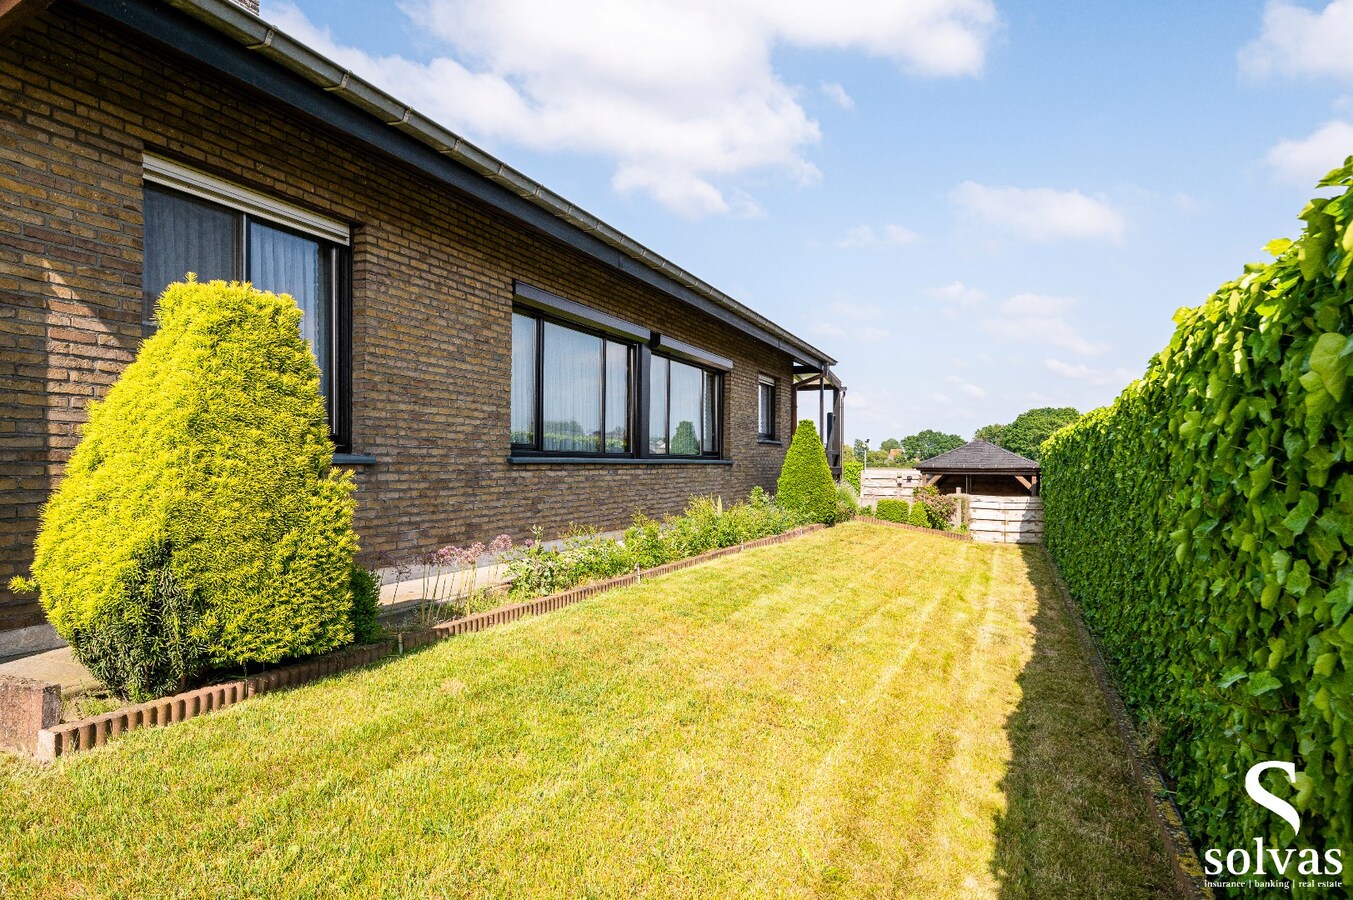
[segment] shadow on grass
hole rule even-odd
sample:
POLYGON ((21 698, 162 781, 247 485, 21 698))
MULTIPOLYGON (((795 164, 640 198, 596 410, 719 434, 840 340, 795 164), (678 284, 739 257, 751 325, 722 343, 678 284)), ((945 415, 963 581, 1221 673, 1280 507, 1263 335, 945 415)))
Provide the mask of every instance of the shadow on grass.
POLYGON ((1034 592, 1031 624, 1035 632, 1032 654, 1018 679, 1022 695, 1005 728, 1012 756, 1001 785, 1007 808, 996 821, 996 849, 991 864, 1002 898, 1089 897, 1175 897, 1173 874, 1154 820, 1130 767, 1127 754, 1053 580, 1050 562, 1042 545, 1024 545, 1017 552, 1034 592))

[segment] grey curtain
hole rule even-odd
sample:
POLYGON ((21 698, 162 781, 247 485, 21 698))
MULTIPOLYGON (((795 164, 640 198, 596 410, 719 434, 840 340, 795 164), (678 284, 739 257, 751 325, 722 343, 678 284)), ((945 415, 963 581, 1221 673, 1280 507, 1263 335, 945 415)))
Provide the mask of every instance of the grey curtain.
POLYGON ((143 319, 149 326, 153 319, 156 301, 168 285, 183 280, 188 272, 195 273, 200 281, 238 279, 240 275, 238 246, 242 217, 236 212, 147 186, 144 193, 143 319))

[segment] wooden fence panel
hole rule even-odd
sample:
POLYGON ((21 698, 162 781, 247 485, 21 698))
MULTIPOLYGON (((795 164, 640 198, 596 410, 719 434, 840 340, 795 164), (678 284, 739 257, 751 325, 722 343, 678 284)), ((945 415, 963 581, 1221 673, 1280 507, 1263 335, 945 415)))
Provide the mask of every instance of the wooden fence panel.
POLYGON ((1041 543, 1043 539, 1043 510, 1040 498, 1012 498, 972 495, 970 499, 970 516, 969 529, 977 541, 1001 543, 1041 543))

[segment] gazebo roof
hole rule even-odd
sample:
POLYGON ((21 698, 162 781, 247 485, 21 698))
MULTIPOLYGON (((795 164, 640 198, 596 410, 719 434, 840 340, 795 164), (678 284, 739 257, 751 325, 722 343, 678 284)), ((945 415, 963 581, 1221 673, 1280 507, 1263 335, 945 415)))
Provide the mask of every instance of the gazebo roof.
POLYGON ((999 473, 1028 472, 1037 473, 1040 469, 1039 463, 988 442, 976 440, 957 448, 927 459, 917 465, 921 472, 995 472, 999 473))

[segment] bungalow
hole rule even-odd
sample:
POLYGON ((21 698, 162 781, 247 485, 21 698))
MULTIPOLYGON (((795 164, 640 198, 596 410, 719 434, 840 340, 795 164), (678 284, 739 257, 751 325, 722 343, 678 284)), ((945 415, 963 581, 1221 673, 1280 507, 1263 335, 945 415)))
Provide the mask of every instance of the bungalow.
MULTIPOLYGON (((0 488, 0 585, 27 569, 40 510, 76 441, 87 403, 105 392, 153 328, 154 301, 166 284, 184 277, 240 279, 294 296, 321 369, 337 465, 353 468, 358 488, 357 524, 365 557, 408 554, 504 532, 524 536, 533 525, 618 527, 640 509, 655 516, 676 511, 694 494, 743 495, 756 485, 773 487, 797 413, 796 395, 825 423, 834 464, 839 465, 842 394, 831 357, 262 21, 246 0, 0 0, 0 488)), ((0 655, 51 640, 38 604, 0 588, 0 655)))

